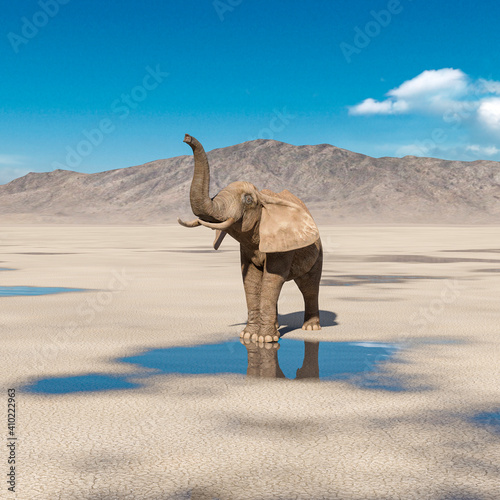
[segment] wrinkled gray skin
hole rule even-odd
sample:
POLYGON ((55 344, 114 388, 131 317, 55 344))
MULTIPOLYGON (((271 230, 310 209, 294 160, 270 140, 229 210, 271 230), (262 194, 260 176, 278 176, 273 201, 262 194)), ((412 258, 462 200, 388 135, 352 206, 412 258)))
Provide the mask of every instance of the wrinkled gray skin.
POLYGON ((248 322, 240 336, 244 339, 262 342, 273 342, 279 339, 277 316, 277 303, 281 289, 285 281, 294 280, 303 294, 305 305, 303 330, 320 330, 318 301, 319 285, 321 277, 323 252, 320 239, 305 247, 284 252, 263 253, 259 249, 260 238, 259 229, 263 206, 261 202, 264 196, 279 196, 266 190, 267 195, 259 192, 255 186, 247 182, 233 182, 223 189, 211 200, 209 193, 210 176, 208 160, 202 145, 193 137, 186 134, 184 141, 192 148, 195 162, 194 173, 190 191, 190 200, 192 211, 199 219, 187 223, 179 220, 179 223, 187 227, 195 227, 201 224, 218 230, 214 245, 216 249, 226 232, 240 243, 241 267, 248 311, 248 322))

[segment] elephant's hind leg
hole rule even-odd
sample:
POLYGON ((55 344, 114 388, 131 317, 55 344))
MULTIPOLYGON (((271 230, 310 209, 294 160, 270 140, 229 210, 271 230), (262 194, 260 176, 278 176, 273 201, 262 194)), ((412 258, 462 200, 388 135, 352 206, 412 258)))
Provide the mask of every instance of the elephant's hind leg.
POLYGON ((309 272, 302 276, 294 279, 304 298, 305 308, 303 330, 320 330, 319 305, 318 299, 322 268, 322 252, 321 252, 316 262, 309 272))

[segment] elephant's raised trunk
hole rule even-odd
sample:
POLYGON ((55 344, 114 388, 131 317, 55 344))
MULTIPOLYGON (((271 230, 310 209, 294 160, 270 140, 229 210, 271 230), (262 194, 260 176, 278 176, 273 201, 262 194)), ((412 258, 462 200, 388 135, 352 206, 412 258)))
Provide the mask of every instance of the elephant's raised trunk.
POLYGON ((190 190, 190 202, 193 213, 198 217, 202 217, 219 220, 220 216, 219 211, 209 196, 209 189, 210 175, 208 159, 201 143, 195 138, 186 134, 184 140, 193 150, 194 158, 194 172, 190 190))

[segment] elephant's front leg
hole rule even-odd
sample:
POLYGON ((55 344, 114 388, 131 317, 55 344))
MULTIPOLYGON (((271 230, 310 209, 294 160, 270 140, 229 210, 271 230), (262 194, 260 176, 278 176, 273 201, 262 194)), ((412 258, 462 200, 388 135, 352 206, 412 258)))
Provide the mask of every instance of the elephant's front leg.
POLYGON ((242 275, 246 298, 248 313, 248 317, 247 324, 244 330, 240 333, 240 337, 246 339, 250 339, 255 336, 258 336, 260 327, 260 299, 262 278, 263 272, 259 269, 249 260, 242 254, 241 255, 242 275))
POLYGON ((262 280, 260 299, 260 329, 258 339, 261 342, 267 342, 278 341, 279 337, 279 333, 277 329, 277 304, 282 287, 289 273, 293 256, 291 253, 275 253, 267 255, 262 280))

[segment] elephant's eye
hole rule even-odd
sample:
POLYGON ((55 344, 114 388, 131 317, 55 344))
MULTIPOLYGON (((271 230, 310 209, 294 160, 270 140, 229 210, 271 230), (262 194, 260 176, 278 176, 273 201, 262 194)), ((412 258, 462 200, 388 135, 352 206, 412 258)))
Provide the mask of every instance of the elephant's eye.
POLYGON ((253 199, 250 194, 246 194, 245 196, 244 194, 244 203, 247 205, 251 205, 253 203, 253 199))

